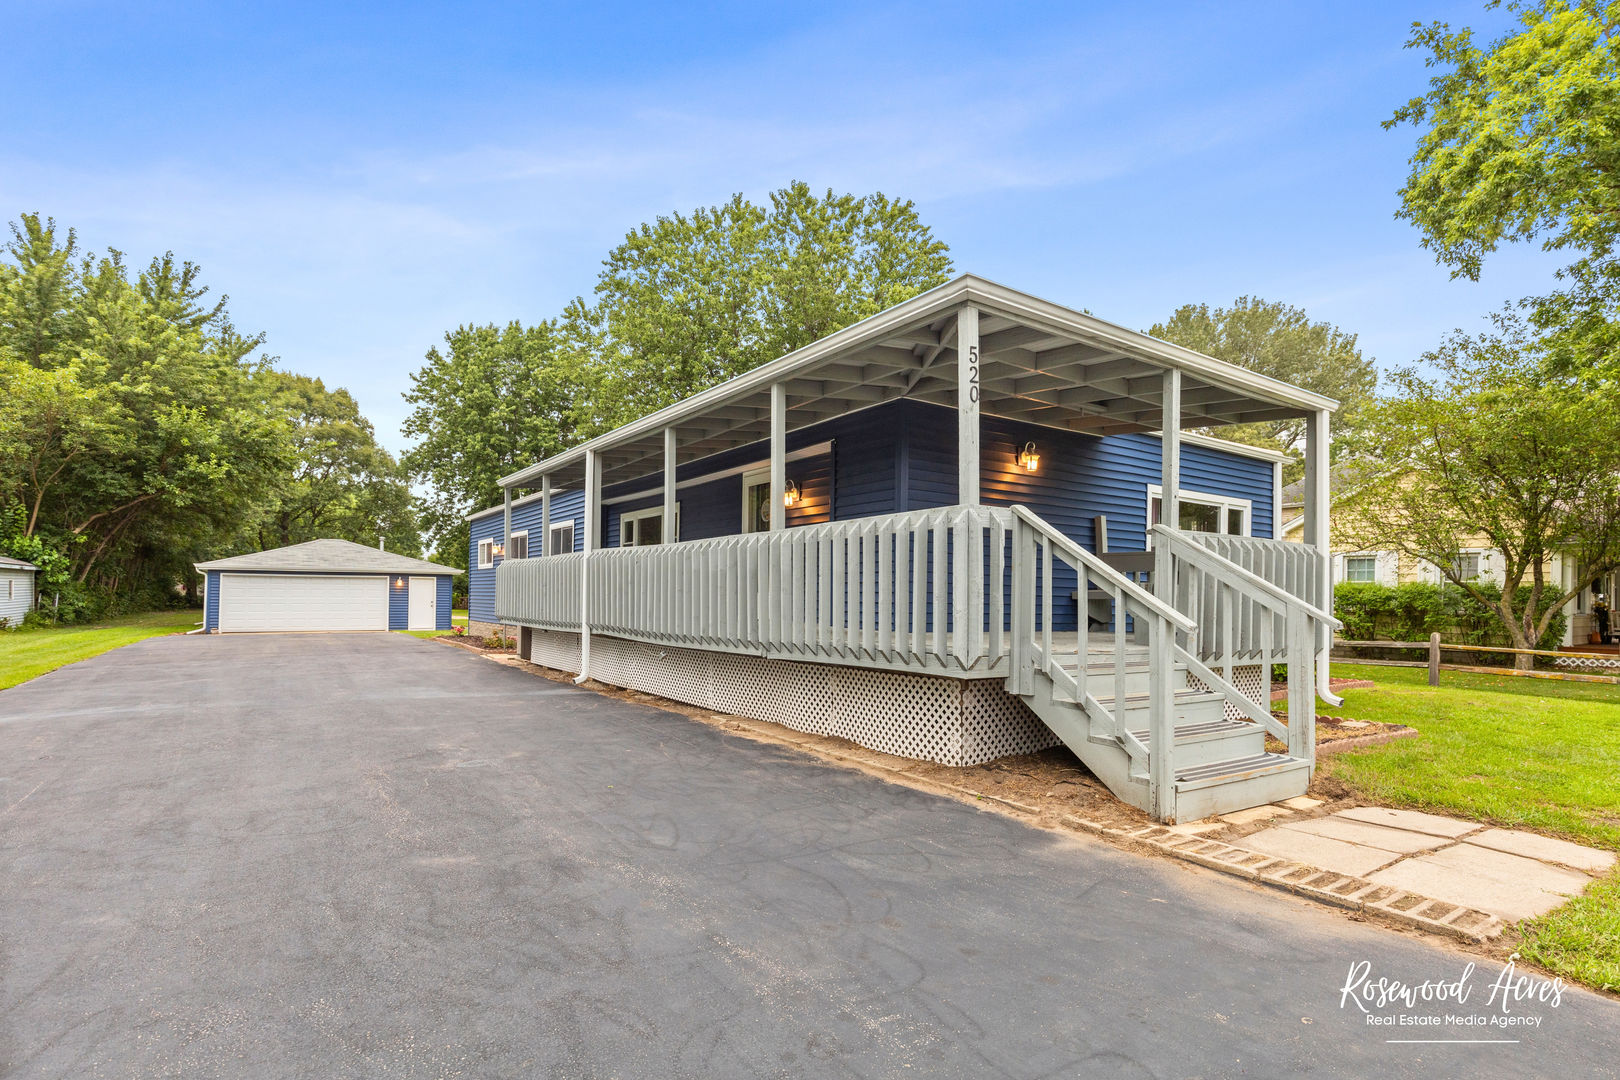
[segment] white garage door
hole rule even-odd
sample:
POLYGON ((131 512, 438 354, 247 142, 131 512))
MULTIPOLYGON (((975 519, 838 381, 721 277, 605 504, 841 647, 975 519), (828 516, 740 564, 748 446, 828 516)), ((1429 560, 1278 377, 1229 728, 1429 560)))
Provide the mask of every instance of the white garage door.
POLYGON ((388 578, 380 576, 264 574, 224 574, 220 577, 219 624, 221 632, 388 630, 389 609, 388 578))

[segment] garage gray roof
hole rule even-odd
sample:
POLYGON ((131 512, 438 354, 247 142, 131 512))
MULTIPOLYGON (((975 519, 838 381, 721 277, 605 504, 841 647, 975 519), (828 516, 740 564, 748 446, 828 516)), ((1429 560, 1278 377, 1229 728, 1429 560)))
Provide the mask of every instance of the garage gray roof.
POLYGON ((38 570, 34 564, 21 560, 4 556, 0 556, 0 569, 15 569, 38 570))
POLYGON ((299 544, 195 564, 197 571, 244 571, 367 572, 378 573, 461 574, 461 570, 339 539, 320 539, 299 544))

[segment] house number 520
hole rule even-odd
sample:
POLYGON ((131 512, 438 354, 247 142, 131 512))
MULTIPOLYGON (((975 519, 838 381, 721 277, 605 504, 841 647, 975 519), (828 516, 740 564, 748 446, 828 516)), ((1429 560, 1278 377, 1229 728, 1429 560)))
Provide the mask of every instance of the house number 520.
POLYGON ((979 346, 974 344, 969 347, 968 360, 968 397, 971 402, 977 403, 980 399, 980 376, 979 372, 980 364, 979 346))

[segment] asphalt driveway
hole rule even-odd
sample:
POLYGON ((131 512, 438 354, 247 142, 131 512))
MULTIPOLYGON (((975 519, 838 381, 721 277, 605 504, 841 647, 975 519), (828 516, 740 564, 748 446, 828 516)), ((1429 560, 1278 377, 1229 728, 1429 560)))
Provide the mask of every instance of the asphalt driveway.
MULTIPOLYGON (((721 733, 685 718, 555 684, 439 643, 394 635, 160 637, 0 692, 0 1076, 1006 1076, 1021 1077, 1613 1075, 1620 1048, 1620 1004, 1568 989, 1559 1005, 1515 1003, 1511 1015, 1540 1017, 1540 1026, 1470 1031, 1374 1028, 1339 993, 1352 964, 1411 983, 1461 976, 1467 956, 1216 876, 1067 837, 721 733), (1519 1038, 1512 1044, 1388 1044, 1387 1038, 1519 1038)), ((1495 965, 1482 965, 1464 1012, 1484 1012, 1495 965)))

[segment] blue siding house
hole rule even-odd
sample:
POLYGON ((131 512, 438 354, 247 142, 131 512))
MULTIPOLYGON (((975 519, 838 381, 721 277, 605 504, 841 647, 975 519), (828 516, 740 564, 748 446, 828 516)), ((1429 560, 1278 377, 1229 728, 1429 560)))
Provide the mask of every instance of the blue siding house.
POLYGON ((204 632, 311 632, 451 629, 451 595, 455 569, 343 540, 325 539, 195 564, 204 577, 204 632))
MULTIPOLYGON (((784 512, 788 528, 957 504, 955 413, 938 405, 902 400, 874 406, 788 433, 785 471, 798 496, 784 512)), ((1160 475, 1162 439, 1155 434, 1089 435, 986 416, 983 427, 982 501, 991 506, 1025 505, 1088 549, 1096 550, 1098 521, 1106 521, 1108 551, 1143 551, 1160 475), (1036 472, 1019 467, 1016 456, 1032 442, 1041 460, 1036 472)), ((1236 535, 1272 538, 1284 455, 1242 444, 1183 435, 1183 518, 1236 535)), ((769 446, 762 440, 678 466, 678 541, 709 539, 743 533, 745 490, 767 484, 769 446)), ((492 506, 470 516, 468 591, 470 631, 489 634, 500 625, 495 609, 496 570, 506 558, 504 506, 492 506)), ((535 493, 513 501, 510 522, 518 558, 584 550, 584 492, 578 488, 552 494, 549 545, 541 548, 541 496, 535 493)), ((635 542, 621 523, 662 507, 661 476, 651 473, 604 488, 599 523, 604 547, 618 548, 635 542)))
POLYGON ((1314 765, 1313 697, 1335 703, 1324 675, 1334 621, 1328 597, 1326 463, 1332 400, 982 279, 966 275, 699 394, 501 478, 503 503, 470 516, 469 630, 515 629, 520 656, 555 670, 946 764, 968 764, 1063 743, 1121 798, 1169 822, 1303 794, 1314 765), (1282 467, 1291 457, 1212 437, 1223 425, 1305 420, 1306 522, 1302 544, 1277 537, 1282 467), (1287 669, 1288 720, 1271 715, 1272 674, 1287 669))

